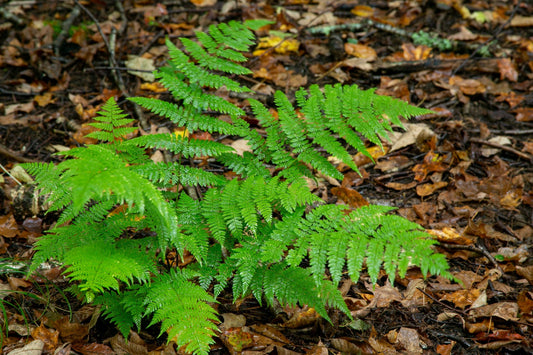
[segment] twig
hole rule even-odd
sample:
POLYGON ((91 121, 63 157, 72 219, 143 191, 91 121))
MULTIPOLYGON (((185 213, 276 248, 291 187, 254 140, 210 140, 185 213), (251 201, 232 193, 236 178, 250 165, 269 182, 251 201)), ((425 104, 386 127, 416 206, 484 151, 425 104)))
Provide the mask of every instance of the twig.
POLYGON ((10 159, 14 160, 18 162, 26 163, 35 162, 34 160, 23 157, 11 151, 7 148, 1 144, 0 145, 0 155, 2 155, 10 159))
POLYGON ((499 265, 496 259, 490 254, 486 248, 482 246, 468 245, 463 245, 444 243, 440 242, 438 246, 449 249, 460 250, 465 250, 475 252, 481 254, 489 259, 489 260, 494 266, 503 275, 503 271, 499 265))
MULTIPOLYGON (((113 28, 110 37, 111 41, 106 37, 102 30, 98 21, 90 11, 77 0, 73 1, 92 19, 96 26, 98 31, 100 34, 108 51, 109 55, 109 60, 111 68, 115 68, 112 73, 116 83, 119 88, 126 98, 132 97, 127 90, 120 72, 117 68, 119 67, 116 61, 115 57, 116 29, 113 28)), ((134 104, 134 108, 138 118, 141 126, 144 130, 148 130, 149 126, 139 106, 134 104)))
MULTIPOLYGON (((497 134, 514 135, 528 135, 533 134, 533 129, 513 130, 495 130, 491 129, 490 131, 497 134)), ((478 129, 473 129, 468 131, 478 133, 481 131, 478 129)))
POLYGON ((476 138, 470 138, 470 141, 476 143, 483 144, 489 146, 507 151, 512 153, 520 157, 530 161, 533 161, 533 156, 530 155, 526 153, 521 152, 511 147, 506 146, 496 143, 476 138))
POLYGON ((0 168, 9 176, 19 185, 22 185, 22 183, 17 179, 7 170, 5 168, 2 164, 0 164, 0 168))
POLYGON ((465 312, 461 310, 459 310, 453 307, 446 304, 432 296, 422 289, 417 287, 417 289, 429 298, 435 302, 436 302, 444 307, 449 309, 457 313, 469 318, 470 316, 465 312))
POLYGON ((449 339, 454 340, 459 343, 468 350, 470 348, 475 345, 473 343, 462 337, 457 336, 452 334, 449 334, 438 331, 433 330, 429 330, 433 335, 443 337, 449 339))
POLYGON ((80 7, 74 6, 68 18, 64 21, 62 26, 61 31, 53 43, 54 52, 56 56, 60 56, 60 48, 65 41, 69 33, 69 31, 77 17, 80 15, 80 7))

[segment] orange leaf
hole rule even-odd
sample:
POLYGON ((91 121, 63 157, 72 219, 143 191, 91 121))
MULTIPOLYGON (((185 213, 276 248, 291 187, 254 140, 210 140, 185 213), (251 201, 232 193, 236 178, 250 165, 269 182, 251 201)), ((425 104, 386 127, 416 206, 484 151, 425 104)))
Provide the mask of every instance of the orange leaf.
POLYGON ((417 184, 417 182, 413 181, 413 182, 405 184, 402 183, 390 182, 385 185, 386 187, 391 188, 398 191, 401 191, 410 189, 416 186, 417 184))
POLYGON ((528 122, 533 121, 533 108, 529 107, 524 107, 513 110, 513 112, 517 113, 516 118, 517 121, 524 122, 528 122))
POLYGON ((353 189, 349 188, 341 187, 333 187, 331 190, 332 194, 343 200, 345 202, 351 207, 355 209, 364 206, 369 205, 368 201, 357 191, 353 189))
POLYGON ((364 17, 370 17, 374 15, 374 10, 372 7, 364 5, 356 5, 351 11, 351 13, 357 16, 364 17))
POLYGON ((457 232, 454 228, 449 227, 445 227, 441 230, 431 229, 426 232, 436 237, 438 241, 444 243, 448 243, 462 245, 469 245, 474 243, 474 240, 466 237, 457 232))
POLYGON ((428 47, 423 45, 415 47, 412 43, 404 43, 403 45, 402 43, 403 55, 404 59, 410 61, 420 60, 424 60, 428 58, 431 53, 432 49, 428 47))
POLYGON ((497 61, 499 70, 500 72, 500 80, 507 79, 512 82, 516 82, 518 78, 518 73, 513 63, 512 63, 510 58, 502 58, 497 61))
POLYGON ((345 43, 344 47, 345 51, 348 55, 351 55, 360 58, 365 59, 368 61, 373 61, 377 59, 377 54, 375 50, 371 47, 365 45, 359 44, 349 43, 345 43))
POLYGON ((416 187, 416 191, 419 196, 423 197, 428 196, 432 194, 437 190, 448 185, 448 183, 443 181, 438 182, 433 184, 429 184, 419 185, 416 187))
POLYGON ((32 331, 31 336, 36 340, 40 340, 44 342, 46 350, 53 353, 54 349, 57 347, 59 338, 59 332, 56 330, 51 330, 47 328, 42 324, 38 327, 37 327, 32 331))
POLYGON ((452 76, 449 80, 449 84, 459 87, 462 93, 469 95, 473 95, 487 92, 486 91, 486 87, 479 81, 474 79, 464 79, 458 76, 452 76))
MULTIPOLYGON (((388 152, 389 148, 387 147, 383 147, 383 150, 381 147, 377 146, 372 146, 374 147, 367 148, 368 153, 370 154, 374 161, 375 161, 380 157, 384 156, 388 152)), ((372 160, 367 156, 359 152, 353 157, 354 163, 359 167, 367 164, 372 163, 372 160)))

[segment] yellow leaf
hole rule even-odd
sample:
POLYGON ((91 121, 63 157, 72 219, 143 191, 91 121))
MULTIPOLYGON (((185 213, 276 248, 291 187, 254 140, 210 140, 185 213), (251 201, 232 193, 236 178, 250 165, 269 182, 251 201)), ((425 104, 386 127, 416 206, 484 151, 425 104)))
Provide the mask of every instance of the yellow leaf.
POLYGON ((370 17, 374 15, 374 10, 372 7, 364 5, 356 5, 351 11, 354 15, 362 17, 370 17))
POLYGON ((180 127, 176 129, 175 129, 173 133, 176 137, 185 137, 183 138, 189 137, 189 131, 184 127, 180 127))
POLYGON ((278 36, 269 36, 260 38, 255 52, 254 50, 254 55, 260 55, 265 51, 260 51, 258 50, 275 47, 274 50, 277 53, 284 54, 288 52, 298 52, 299 47, 300 43, 298 40, 291 38, 286 38, 285 40, 278 36))

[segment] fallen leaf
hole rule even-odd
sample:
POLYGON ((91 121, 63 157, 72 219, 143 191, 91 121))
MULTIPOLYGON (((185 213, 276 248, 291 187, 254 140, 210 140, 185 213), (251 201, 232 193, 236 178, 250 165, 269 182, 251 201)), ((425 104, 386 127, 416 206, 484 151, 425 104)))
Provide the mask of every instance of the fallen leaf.
POLYGON ((469 315, 475 318, 480 317, 497 317, 506 320, 516 321, 519 319, 518 316, 519 309, 517 303, 513 302, 501 302, 493 304, 487 305, 482 307, 474 308, 468 311, 469 315))
POLYGON ((533 26, 533 16, 528 16, 516 15, 511 19, 510 26, 515 27, 529 27, 533 26))
POLYGON ((473 95, 485 93, 486 88, 480 81, 473 79, 464 79, 458 76, 452 76, 449 80, 450 85, 459 87, 462 93, 466 95, 473 95))
POLYGON ((404 124, 405 132, 398 137, 392 138, 391 142, 392 146, 389 152, 392 152, 416 143, 421 140, 426 140, 437 135, 430 129, 428 125, 421 123, 419 124, 404 124))
POLYGON ((230 145, 231 147, 235 149, 236 153, 242 156, 243 156, 244 152, 252 152, 252 148, 248 145, 249 141, 244 139, 240 139, 233 141, 230 145))
POLYGON ((217 2, 217 0, 190 0, 192 4, 193 4, 198 7, 203 7, 214 6, 217 2))
POLYGON ((271 35, 271 36, 259 38, 259 42, 256 48, 253 53, 254 56, 262 55, 265 51, 264 49, 273 48, 275 52, 281 54, 285 54, 289 52, 297 53, 299 49, 300 43, 297 39, 291 38, 283 38, 279 36, 271 35))
POLYGON ((386 187, 399 191, 402 191, 410 189, 415 187, 416 185, 417 187, 417 182, 415 181, 405 184, 403 183, 390 182, 385 184, 386 187))
POLYGON ((24 346, 24 347, 10 351, 8 354, 11 355, 41 355, 43 352, 45 343, 41 340, 34 340, 29 343, 24 346))
POLYGON ((425 60, 430 56, 432 49, 428 47, 423 45, 415 47, 412 43, 403 43, 402 45, 403 53, 403 57, 406 61, 410 61, 425 60))
POLYGON ((341 199, 351 207, 355 209, 360 207, 369 205, 368 201, 357 191, 353 189, 349 188, 341 187, 334 187, 331 189, 331 193, 341 199))
POLYGON ((420 337, 418 333, 415 329, 411 328, 401 327, 398 333, 396 338, 396 342, 401 348, 401 350, 405 350, 409 354, 422 354, 423 350, 420 345, 420 337))
POLYGON ((353 160, 355 164, 359 167, 374 162, 380 157, 384 156, 390 150, 385 146, 382 148, 378 146, 374 146, 367 148, 367 150, 368 154, 369 153, 372 158, 372 159, 360 152, 353 156, 353 160))
POLYGON ((156 69, 154 65, 154 58, 146 58, 138 56, 132 55, 128 55, 128 59, 125 62, 126 67, 129 69, 128 72, 129 73, 138 77, 148 82, 152 82, 156 79, 152 72, 156 69), (149 70, 151 72, 145 72, 149 70))
POLYGON ((512 110, 516 113, 516 120, 520 122, 529 122, 533 121, 533 108, 529 107, 523 107, 512 110))
POLYGON ((464 310, 468 306, 472 305, 474 301, 478 298, 481 293, 479 289, 473 289, 469 290, 459 290, 455 292, 449 294, 445 294, 439 301, 448 301, 453 303, 457 307, 464 310))
POLYGON ((500 80, 502 80, 506 79, 512 82, 516 82, 518 78, 518 73, 513 63, 510 58, 502 58, 497 60, 499 70, 500 72, 500 80))
POLYGON ((518 275, 523 277, 527 279, 530 284, 533 285, 533 265, 529 266, 525 266, 525 267, 520 266, 516 266, 516 271, 518 275))
POLYGON ((46 351, 53 352, 56 347, 57 347, 59 339, 59 332, 56 330, 46 328, 42 323, 39 327, 37 327, 32 331, 31 336, 36 340, 40 340, 44 343, 44 347, 46 351))
POLYGON ((416 191, 419 196, 422 197, 428 196, 432 194, 437 190, 447 186, 448 184, 447 182, 441 181, 433 184, 427 184, 419 185, 416 187, 416 191))
POLYGON ((374 15, 374 8, 371 7, 366 5, 356 5, 350 12, 356 16, 365 17, 370 17, 374 15))
POLYGON ((469 245, 475 242, 470 238, 466 237, 462 234, 461 234, 455 229, 451 227, 445 227, 441 230, 432 229, 426 231, 436 237, 439 242, 444 243, 448 243, 462 245, 469 245))
POLYGON ((375 50, 371 47, 364 45, 360 44, 356 44, 348 42, 344 44, 344 47, 346 54, 359 58, 365 59, 365 60, 370 62, 377 59, 377 54, 375 50))

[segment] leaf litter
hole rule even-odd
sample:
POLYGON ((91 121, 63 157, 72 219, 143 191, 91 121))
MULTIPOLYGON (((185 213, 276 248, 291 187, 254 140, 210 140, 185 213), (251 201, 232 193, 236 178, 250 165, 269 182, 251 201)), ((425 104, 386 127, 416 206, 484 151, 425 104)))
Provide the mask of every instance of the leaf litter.
MULTIPOLYGON (((533 259, 530 254, 533 240, 533 114, 531 93, 533 89, 533 6, 527 2, 465 1, 436 0, 436 7, 417 2, 339 2, 288 0, 275 5, 260 1, 247 3, 194 0, 177 3, 141 0, 108 5, 101 1, 79 1, 94 17, 82 12, 65 31, 62 26, 74 12, 77 1, 55 2, 10 2, 3 9, 4 24, 0 28, 0 66, 6 69, 0 88, 0 163, 10 172, 19 160, 56 161, 54 151, 95 142, 84 137, 97 110, 109 97, 123 94, 118 81, 124 81, 131 95, 166 96, 146 73, 166 60, 162 42, 165 37, 188 36, 223 17, 229 19, 267 18, 276 22, 259 35, 260 44, 251 55, 252 77, 244 79, 268 100, 276 88, 288 93, 308 84, 352 83, 432 109, 436 114, 423 116, 406 125, 407 132, 396 131, 379 147, 370 147, 372 158, 359 154, 353 156, 361 176, 338 164, 344 175, 343 183, 320 178, 313 185, 322 198, 354 209, 371 202, 399 207, 398 213, 424 226, 441 244, 437 249, 447 256, 457 282, 436 278, 426 280, 416 268, 392 285, 383 278, 373 287, 364 274, 358 284, 341 283, 346 302, 356 321, 334 318, 331 326, 303 304, 293 308, 261 307, 251 299, 239 300, 236 306, 222 296, 219 308, 228 314, 220 325, 221 333, 212 351, 301 354, 348 353, 409 353, 416 354, 531 353, 533 314, 533 259), (119 30, 113 65, 103 36, 119 30)), ((5 173, 0 186, 0 248, 1 338, 5 353, 76 353, 86 354, 127 353, 174 354, 181 351, 156 339, 157 330, 131 334, 128 341, 99 316, 98 310, 81 305, 74 297, 63 297, 66 284, 59 265, 47 265, 34 277, 26 277, 22 271, 30 259, 35 239, 54 222, 54 215, 44 215, 39 201, 20 193, 15 178, 5 173)), ((226 138, 228 144, 243 152, 247 150, 246 142, 226 138)), ((149 117, 150 126, 140 129, 156 131, 161 124, 156 117, 149 117)), ((190 133, 204 138, 201 131, 190 133)))

